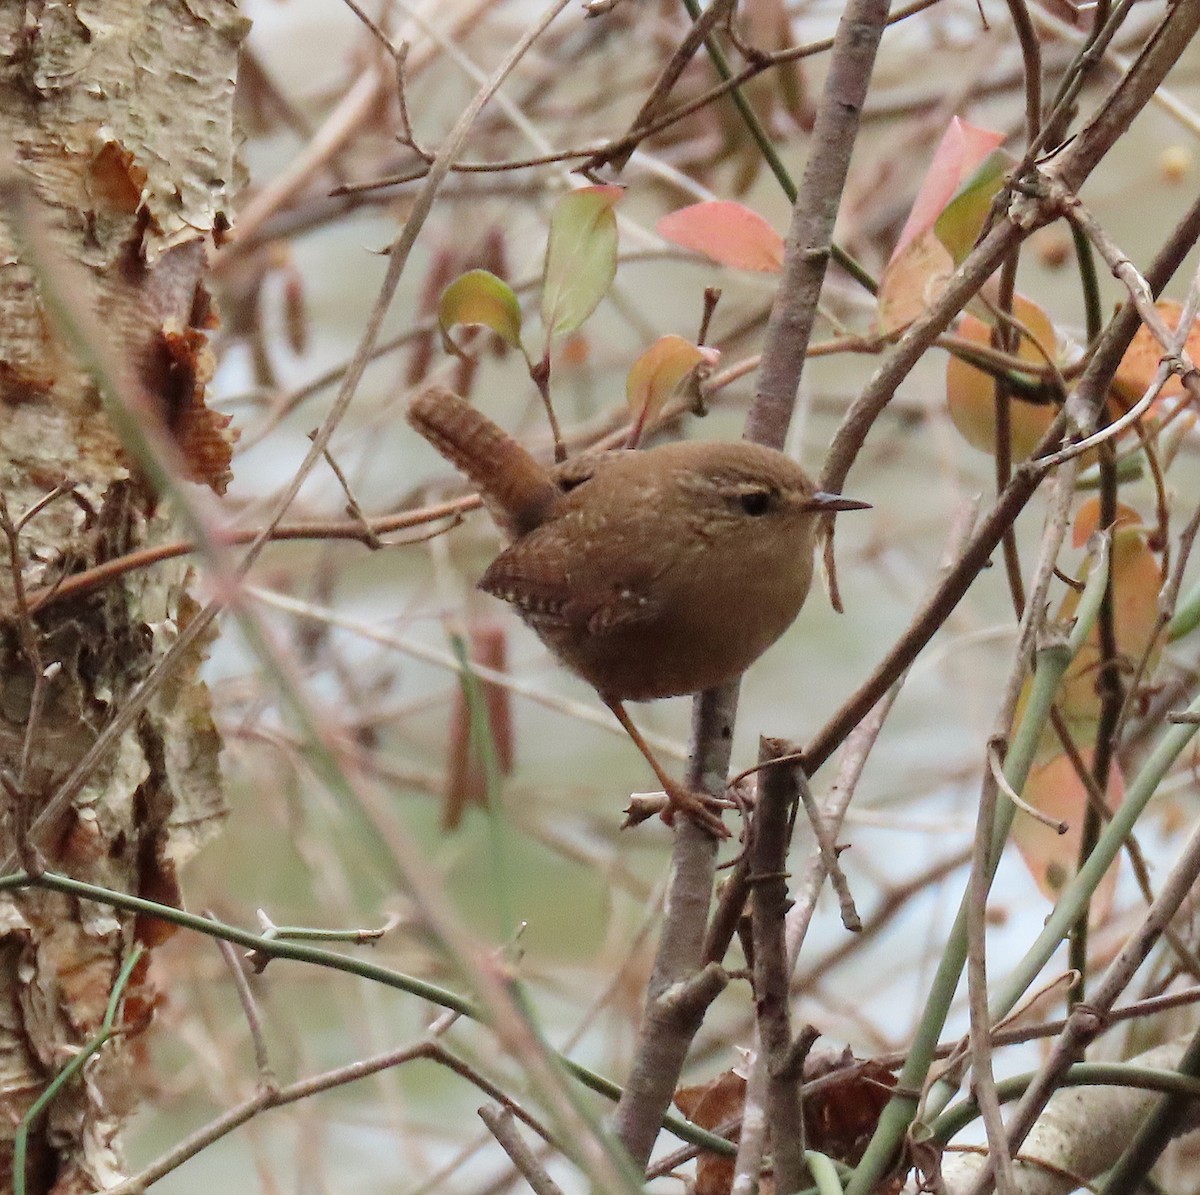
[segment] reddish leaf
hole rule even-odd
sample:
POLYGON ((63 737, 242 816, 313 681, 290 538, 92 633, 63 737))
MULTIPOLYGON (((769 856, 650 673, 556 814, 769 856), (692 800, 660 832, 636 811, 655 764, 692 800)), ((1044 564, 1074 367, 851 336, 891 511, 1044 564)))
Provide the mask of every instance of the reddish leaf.
POLYGON ((728 201, 696 203, 662 217, 656 225, 656 231, 666 240, 705 255, 722 265, 760 272, 778 272, 783 261, 784 241, 759 214, 741 204, 728 201))
POLYGON ((955 117, 943 136, 883 276, 878 299, 880 328, 886 332, 899 330, 925 311, 939 296, 954 267, 957 253, 964 253, 974 239, 1001 172, 994 161, 989 170, 975 176, 1003 140, 1003 135, 975 127, 955 117))
MULTIPOLYGON (((804 1114, 807 1146, 848 1165, 857 1165, 874 1132, 883 1109, 890 1100, 896 1081, 894 1074, 877 1061, 865 1060, 856 1064, 843 1075, 804 1098, 804 1114)), ((838 1070, 855 1061, 848 1049, 844 1054, 830 1057, 828 1068, 838 1070)), ((805 1078, 810 1081, 820 1076, 820 1068, 807 1068, 805 1078)))
MULTIPOLYGON (((702 1128, 715 1130, 722 1125, 740 1118, 744 1108, 746 1083, 743 1077, 731 1070, 719 1075, 708 1083, 679 1089, 674 1096, 674 1103, 687 1117, 702 1128)), ((729 1195, 734 1173, 734 1160, 702 1149, 698 1155, 695 1184, 692 1195, 729 1195)), ((760 1195, 767 1195, 768 1189, 760 1186, 760 1195)), ((737 1133, 731 1138, 737 1141, 737 1133)))
POLYGON ((1004 135, 974 126, 956 116, 951 121, 938 146, 892 255, 892 263, 902 254, 910 242, 922 233, 933 228, 937 220, 963 185, 1004 140, 1004 135))

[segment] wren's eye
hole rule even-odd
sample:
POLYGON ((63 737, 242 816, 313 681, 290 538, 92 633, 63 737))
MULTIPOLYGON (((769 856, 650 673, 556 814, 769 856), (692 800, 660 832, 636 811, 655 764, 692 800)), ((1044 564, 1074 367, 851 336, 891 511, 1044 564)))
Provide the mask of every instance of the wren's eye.
POLYGON ((749 491, 739 495, 739 503, 744 513, 753 517, 758 517, 767 513, 773 505, 775 496, 772 491, 766 489, 749 491))

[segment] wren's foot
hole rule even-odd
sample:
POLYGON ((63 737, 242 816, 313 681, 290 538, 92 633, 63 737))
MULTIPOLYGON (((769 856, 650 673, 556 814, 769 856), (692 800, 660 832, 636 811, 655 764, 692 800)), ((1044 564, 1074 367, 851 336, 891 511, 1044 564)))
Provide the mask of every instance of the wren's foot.
POLYGON ((643 802, 635 795, 634 802, 626 809, 626 819, 621 828, 626 828, 644 821, 658 811, 665 824, 674 825, 676 813, 682 813, 718 839, 730 838, 730 833, 720 817, 728 805, 719 799, 704 793, 691 791, 673 782, 665 788, 666 806, 662 807, 660 797, 652 803, 648 799, 643 802))
POLYGON ((722 801, 705 793, 692 791, 673 784, 667 792, 668 804, 660 816, 667 825, 673 825, 676 812, 681 812, 710 833, 719 840, 731 837, 730 832, 724 824, 721 815, 726 807, 722 801))
MULTIPOLYGON (((730 833, 721 820, 720 814, 726 806, 716 798, 704 793, 692 792, 673 780, 662 767, 642 735, 629 717, 621 701, 602 695, 606 703, 646 760, 662 785, 667 801, 667 807, 661 811, 662 818, 669 825, 673 824, 675 813, 680 810, 718 839, 730 838, 730 833)), ((637 824, 653 815, 654 810, 647 810, 636 798, 627 810, 622 829, 637 824)))

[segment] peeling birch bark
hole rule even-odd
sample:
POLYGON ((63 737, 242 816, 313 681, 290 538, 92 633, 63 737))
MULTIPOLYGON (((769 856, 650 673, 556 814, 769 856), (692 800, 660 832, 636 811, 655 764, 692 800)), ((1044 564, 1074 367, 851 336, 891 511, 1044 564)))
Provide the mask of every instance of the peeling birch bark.
MULTIPOLYGON (((232 101, 238 47, 248 25, 228 0, 46 0, 0 5, 0 151, 5 169, 26 187, 64 255, 86 269, 87 291, 69 297, 97 316, 130 377, 155 404, 195 478, 221 491, 228 478, 229 439, 224 418, 203 407, 210 308, 204 281, 211 235, 223 229, 237 183, 232 101)), ((22 615, 16 573, 26 591, 165 536, 170 514, 134 468, 103 413, 96 386, 55 333, 38 275, 21 254, 9 212, 0 212, 0 492, 14 521, 63 486, 65 490, 21 526, 15 570, 0 538, 0 766, 6 779, 0 849, 12 851, 22 823, 31 820, 170 644, 195 609, 186 564, 173 563, 125 576, 96 594, 46 605, 30 618, 22 615)), ((47 865, 86 881, 179 904, 178 866, 219 823, 223 812, 216 739, 207 692, 196 676, 204 654, 200 646, 96 769, 41 848, 47 865)), ((132 944, 160 940, 164 926, 31 888, 0 900, 0 1189, 12 1189, 12 1135, 27 1109, 57 1072, 97 1032, 113 983, 132 944)), ((132 1032, 111 1042, 61 1094, 34 1133, 27 1176, 29 1192, 88 1193, 123 1178, 122 1127, 138 1101, 132 1078, 137 1033, 155 1002, 143 968, 128 988, 123 1024, 132 1032)))

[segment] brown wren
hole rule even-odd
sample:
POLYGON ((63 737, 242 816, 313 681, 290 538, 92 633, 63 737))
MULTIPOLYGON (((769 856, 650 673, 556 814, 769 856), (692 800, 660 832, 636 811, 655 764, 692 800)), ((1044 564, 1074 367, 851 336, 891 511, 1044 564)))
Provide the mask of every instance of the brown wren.
POLYGON ((728 834, 707 797, 689 792, 664 771, 621 704, 695 693, 736 679, 793 621, 809 593, 818 529, 825 514, 869 505, 817 490, 801 467, 781 452, 749 442, 676 442, 644 450, 624 449, 581 455, 554 466, 544 466, 492 421, 452 391, 432 386, 413 398, 408 411, 409 423, 477 486, 496 523, 512 541, 485 571, 478 587, 510 603, 559 659, 595 688, 645 756, 667 794, 670 810, 681 809, 721 837, 728 834))

